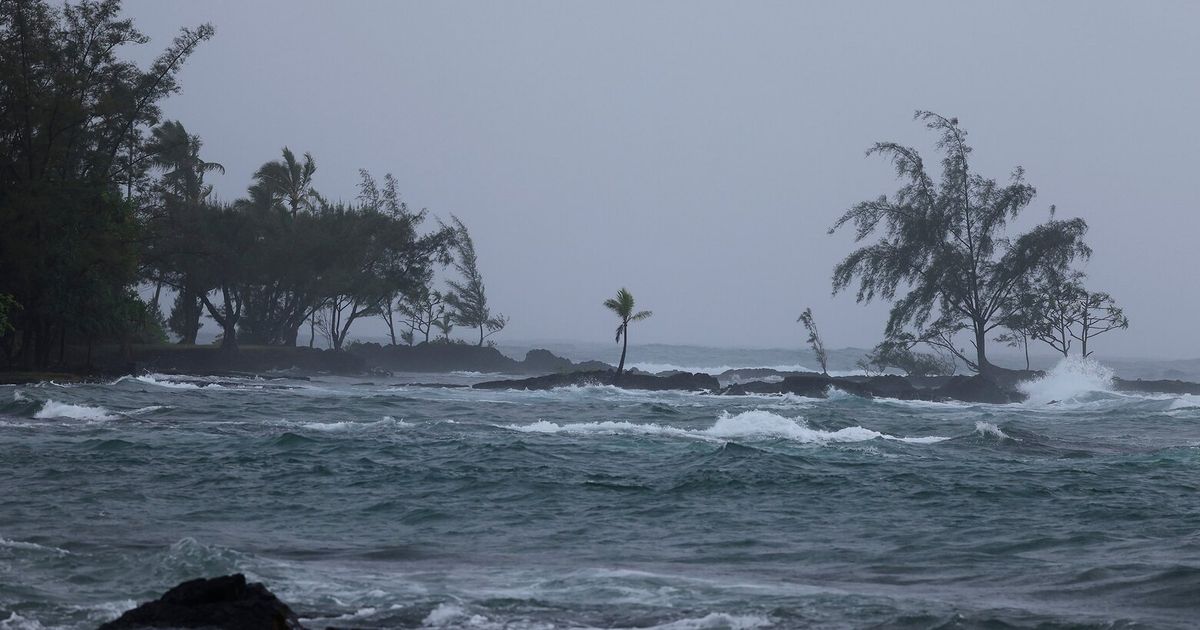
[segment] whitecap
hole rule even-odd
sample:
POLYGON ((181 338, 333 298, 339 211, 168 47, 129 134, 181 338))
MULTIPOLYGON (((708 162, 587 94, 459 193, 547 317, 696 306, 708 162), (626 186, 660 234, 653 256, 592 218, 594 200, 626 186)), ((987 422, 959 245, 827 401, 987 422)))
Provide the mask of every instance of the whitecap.
POLYGON ((7 619, 0 620, 0 630, 41 630, 45 627, 35 619, 26 618, 14 611, 7 619))
POLYGON ((772 626, 772 622, 768 617, 760 615, 736 615, 720 612, 715 612, 699 618, 687 618, 648 627, 649 629, 660 630, 747 630, 772 626))
POLYGON ((975 424, 975 431, 982 436, 987 436, 989 435, 1001 439, 1015 439, 1002 431, 997 425, 984 421, 977 421, 975 424))
POLYGON ((77 405, 59 402, 52 400, 47 400, 43 404, 41 409, 33 416, 38 419, 68 418, 92 421, 104 421, 117 419, 109 410, 98 406, 77 405))
POLYGON ((732 415, 723 411, 713 425, 707 429, 695 430, 651 423, 634 423, 626 421, 610 421, 560 424, 544 420, 525 425, 512 425, 505 427, 513 430, 532 433, 549 433, 661 435, 721 442, 740 439, 783 439, 803 443, 841 443, 882 439, 924 444, 939 442, 949 438, 939 436, 907 437, 893 436, 859 426, 846 427, 833 432, 810 428, 803 419, 785 417, 764 410, 756 409, 732 415))
POLYGON ((299 423, 299 427, 315 431, 330 432, 344 432, 354 430, 378 429, 391 427, 396 428, 413 426, 411 423, 388 416, 384 416, 381 420, 370 422, 343 421, 299 423))
POLYGON ((0 537, 0 547, 14 549, 28 550, 55 554, 60 555, 68 555, 70 552, 64 549, 48 546, 40 545, 36 543, 21 541, 11 540, 0 537))
POLYGON ((422 627, 445 627, 482 626, 487 624, 487 618, 480 615, 471 615, 460 605, 456 603, 446 602, 440 604, 431 611, 422 622, 422 627))
POLYGON ((198 383, 177 378, 173 378, 162 374, 147 374, 134 377, 134 380, 147 384, 169 389, 189 390, 206 389, 223 389, 222 386, 216 383, 198 383))

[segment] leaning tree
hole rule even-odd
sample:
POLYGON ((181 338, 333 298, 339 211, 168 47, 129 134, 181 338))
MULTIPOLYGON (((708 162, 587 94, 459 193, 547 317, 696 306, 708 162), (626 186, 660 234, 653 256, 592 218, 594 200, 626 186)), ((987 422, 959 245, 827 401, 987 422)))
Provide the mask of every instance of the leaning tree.
POLYGON ((615 378, 620 378, 623 373, 628 345, 628 327, 631 322, 644 320, 652 316, 652 312, 647 310, 635 312, 635 300, 631 293, 625 288, 621 288, 615 298, 605 299, 604 306, 617 315, 621 322, 616 329, 616 342, 623 342, 622 351, 615 378))
POLYGON ((1088 226, 1082 219, 1058 220, 1052 218, 1015 238, 1008 237, 1008 225, 1032 202, 1036 190, 1024 181, 1022 168, 1015 169, 1006 185, 972 172, 969 161, 971 150, 957 119, 919 110, 914 116, 940 135, 936 147, 943 152, 941 181, 934 181, 917 150, 892 142, 877 143, 866 152, 889 158, 904 185, 893 194, 855 204, 839 218, 829 233, 853 223, 858 244, 879 233, 877 241, 856 248, 834 269, 833 292, 845 290, 857 279, 857 302, 868 302, 878 297, 893 302, 885 332, 887 339, 911 345, 923 343, 948 351, 977 373, 993 370, 986 353, 987 335, 1002 324, 1001 312, 1013 297, 1020 281, 1039 268, 1064 268, 1074 259, 1091 255, 1082 238, 1088 226), (966 332, 974 353, 959 346, 956 337, 966 332))

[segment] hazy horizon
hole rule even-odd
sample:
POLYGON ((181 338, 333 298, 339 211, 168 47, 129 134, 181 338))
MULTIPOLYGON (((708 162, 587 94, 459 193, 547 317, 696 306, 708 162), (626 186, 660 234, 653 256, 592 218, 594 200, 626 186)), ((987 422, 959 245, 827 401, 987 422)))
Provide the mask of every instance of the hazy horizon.
MULTIPOLYGON (((1095 339, 1097 357, 1193 358, 1200 355, 1190 323, 1200 297, 1180 272, 1200 265, 1194 238, 1200 191, 1191 184, 1200 131, 1193 109, 1200 97, 1190 62, 1200 56, 1194 31, 1200 5, 1178 2, 1138 6, 1109 3, 923 3, 921 10, 884 3, 837 5, 679 3, 596 5, 529 3, 518 5, 271 2, 168 3, 128 0, 125 11, 153 41, 135 54, 145 61, 158 53, 179 27, 212 22, 218 34, 195 54, 181 74, 182 92, 165 102, 164 113, 204 139, 204 158, 222 163, 228 172, 210 180, 224 200, 242 196, 254 170, 286 146, 317 159, 316 188, 331 199, 354 199, 358 168, 397 175, 405 201, 441 217, 457 214, 472 230, 493 309, 512 317, 497 343, 531 338, 610 342, 615 322, 600 303, 624 285, 656 316, 631 328, 631 344, 667 343, 721 347, 801 347, 805 336, 795 317, 810 305, 830 347, 870 347, 881 339, 887 304, 855 305, 853 293, 830 297, 831 268, 851 249, 851 233, 826 236, 827 229, 850 204, 896 190, 891 165, 862 153, 878 139, 912 144, 934 163, 933 136, 910 117, 923 108, 958 117, 971 136, 975 169, 999 180, 1020 164, 1039 192, 1020 225, 1043 219, 1053 203, 1060 217, 1083 216, 1090 224, 1089 286, 1112 293, 1131 319, 1131 329, 1095 339)), ((351 337, 382 336, 378 319, 357 323, 351 337)))

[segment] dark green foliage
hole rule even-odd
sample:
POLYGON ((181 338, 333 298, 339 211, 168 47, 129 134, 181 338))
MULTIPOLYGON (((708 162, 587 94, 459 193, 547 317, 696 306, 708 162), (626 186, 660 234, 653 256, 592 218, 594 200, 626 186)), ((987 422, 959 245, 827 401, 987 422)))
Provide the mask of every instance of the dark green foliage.
POLYGON ((807 343, 810 345, 821 368, 823 374, 828 375, 827 367, 828 361, 828 356, 824 346, 810 308, 806 308, 804 312, 800 315, 797 321, 803 324, 808 333, 807 343))
POLYGON ((159 120, 158 102, 177 90, 176 74, 197 45, 213 34, 209 25, 183 30, 162 55, 145 71, 117 54, 148 40, 120 15, 120 3, 115 0, 88 1, 58 6, 39 0, 5 0, 0 3, 0 271, 0 293, 11 295, 22 305, 3 343, 25 367, 44 367, 51 362, 51 347, 58 344, 60 358, 66 340, 89 343, 107 338, 126 340, 133 319, 128 288, 136 280, 141 226, 150 192, 147 130, 159 120))
POLYGON ((635 300, 631 293, 625 288, 621 288, 615 298, 605 299, 604 306, 617 315, 621 322, 616 329, 616 342, 623 342, 621 357, 616 373, 616 377, 620 377, 623 373, 628 344, 628 325, 632 322, 644 320, 652 316, 652 312, 647 310, 635 312, 635 300))
POLYGON ((855 250, 834 269, 833 284, 835 293, 846 289, 857 280, 857 300, 864 303, 880 297, 893 303, 885 333, 887 339, 908 345, 923 342, 951 353, 975 371, 987 371, 986 340, 990 332, 1002 325, 1000 314, 1016 294, 1021 282, 1040 268, 1064 269, 1074 259, 1091 255, 1082 238, 1088 228, 1082 219, 1059 220, 1051 219, 1014 238, 1007 236, 1007 227, 1033 200, 1036 190, 1025 182, 1019 167, 1003 185, 970 171, 968 160, 971 150, 957 121, 929 112, 917 112, 916 117, 940 135, 936 146, 944 152, 941 180, 934 182, 917 150, 894 143, 878 143, 867 152, 890 158, 903 185, 895 194, 856 204, 837 221, 830 232, 852 223, 859 243, 878 233, 878 241, 855 250), (956 336, 965 332, 973 349, 972 357, 957 345, 956 336))
POLYGON ((865 357, 856 364, 868 373, 882 373, 890 369, 900 370, 907 376, 943 376, 954 375, 955 365, 953 358, 939 356, 935 354, 915 352, 905 344, 890 341, 886 341, 879 344, 865 357))
POLYGON ((1065 272, 1055 269, 1045 269, 1023 284, 1018 296, 1008 304, 1001 320, 1011 332, 997 339, 1015 345, 1021 340, 1027 346, 1028 339, 1041 341, 1065 357, 1069 356, 1076 341, 1080 346, 1080 356, 1089 357, 1093 351, 1088 349, 1089 341, 1099 335, 1115 330, 1128 328, 1129 323, 1123 311, 1108 293, 1090 291, 1083 285, 1084 275, 1080 272, 1065 272))
POLYGON ((473 242, 467 229, 457 217, 452 217, 452 224, 449 228, 453 232, 458 255, 454 262, 454 266, 461 276, 462 280, 447 280, 450 290, 445 296, 446 305, 450 308, 455 324, 480 330, 478 345, 482 346, 486 338, 504 328, 509 320, 503 314, 493 314, 488 306, 485 287, 477 265, 477 258, 473 242))

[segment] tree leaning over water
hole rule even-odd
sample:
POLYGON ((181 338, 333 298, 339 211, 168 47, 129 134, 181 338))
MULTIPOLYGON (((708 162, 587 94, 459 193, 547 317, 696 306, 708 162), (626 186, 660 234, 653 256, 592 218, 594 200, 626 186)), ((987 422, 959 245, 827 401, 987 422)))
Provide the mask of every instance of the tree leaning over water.
POLYGON ((910 346, 923 343, 948 351, 976 372, 989 372, 993 367, 985 354, 988 334, 1002 325, 1001 312, 1016 294, 1020 282, 1040 268, 1065 269, 1073 260, 1091 255, 1083 239, 1088 225, 1081 219, 1057 220, 1052 218, 1014 239, 1007 236, 1007 227, 1033 200, 1036 190, 1024 181, 1023 169, 1016 168, 1005 186, 971 171, 968 158, 972 150, 956 119, 921 110, 914 116, 940 135, 936 147, 943 151, 941 182, 934 182, 917 150, 891 142, 876 143, 866 154, 887 156, 904 184, 895 194, 859 203, 843 214, 828 232, 832 233, 847 224, 853 224, 860 243, 880 231, 879 240, 852 251, 835 269, 832 280, 835 295, 858 280, 857 301, 866 303, 878 297, 893 302, 885 332, 886 339, 910 346), (956 336, 965 332, 974 351, 969 353, 957 345, 956 336))
POLYGON ((623 374, 628 344, 628 325, 632 322, 644 320, 652 316, 652 312, 647 310, 634 312, 635 305, 634 296, 626 289, 621 287, 615 298, 606 299, 604 306, 615 313, 622 320, 616 329, 616 342, 623 342, 621 355, 616 374, 617 379, 623 374))

